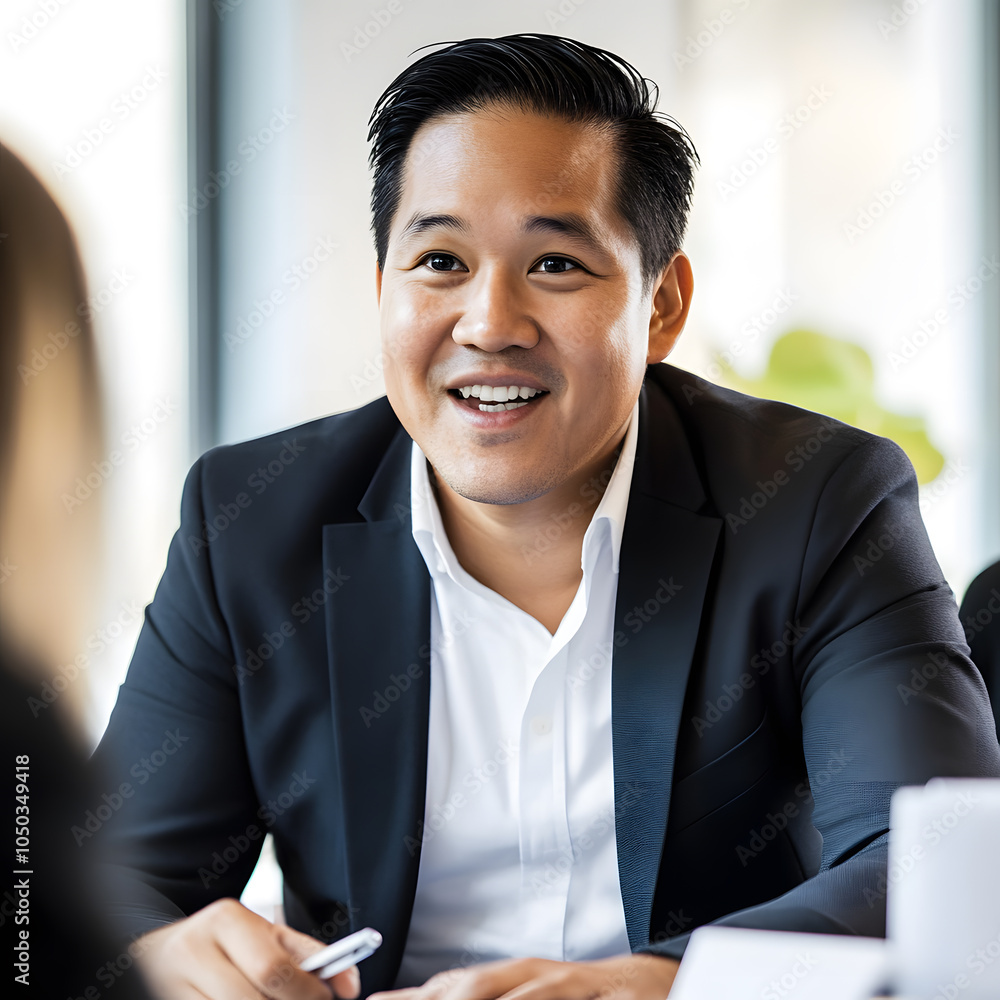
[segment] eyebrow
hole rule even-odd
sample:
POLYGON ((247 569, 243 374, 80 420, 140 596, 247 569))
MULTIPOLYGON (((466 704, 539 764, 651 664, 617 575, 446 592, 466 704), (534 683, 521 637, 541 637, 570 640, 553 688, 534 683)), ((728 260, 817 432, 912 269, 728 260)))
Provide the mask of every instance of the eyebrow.
MULTIPOLYGON (((586 250, 607 257, 607 250, 591 225, 578 213, 563 213, 552 216, 533 215, 525 221, 521 231, 527 234, 547 232, 562 235, 586 250)), ((400 235, 400 242, 433 229, 442 229, 468 233, 470 228, 466 221, 457 216, 445 214, 424 214, 416 213, 407 223, 400 235)))
POLYGON ((423 215, 416 213, 409 221, 400 235, 400 242, 405 241, 411 237, 436 228, 456 230, 462 232, 468 232, 468 225, 461 219, 453 215, 439 214, 423 215))
POLYGON ((534 216, 528 219, 524 227, 525 233, 551 232, 564 236, 590 252, 606 257, 608 252, 591 225, 581 216, 575 213, 564 213, 554 216, 534 216))

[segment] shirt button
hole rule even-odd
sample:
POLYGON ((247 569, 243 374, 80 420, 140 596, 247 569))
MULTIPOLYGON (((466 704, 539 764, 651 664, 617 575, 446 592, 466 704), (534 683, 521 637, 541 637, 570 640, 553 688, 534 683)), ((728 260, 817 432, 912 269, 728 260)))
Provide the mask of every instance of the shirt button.
POLYGON ((552 725, 549 718, 542 716, 537 716, 532 719, 531 728, 534 734, 539 736, 546 735, 551 732, 552 725))

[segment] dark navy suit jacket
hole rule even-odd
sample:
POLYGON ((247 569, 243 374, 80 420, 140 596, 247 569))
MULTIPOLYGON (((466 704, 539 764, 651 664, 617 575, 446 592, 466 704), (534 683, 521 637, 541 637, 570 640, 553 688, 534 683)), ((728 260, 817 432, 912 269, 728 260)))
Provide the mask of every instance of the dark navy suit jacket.
MULTIPOLYGON (((613 750, 619 878, 631 948, 680 956, 691 930, 706 922, 836 933, 883 935, 889 798, 896 787, 939 775, 1000 777, 1000 753, 983 681, 969 659, 954 603, 922 527, 913 470, 896 445, 813 413, 727 391, 665 364, 650 367, 641 395, 638 448, 621 552, 612 670, 613 750)), ((134 935, 242 890, 266 832, 273 833, 285 880, 286 917, 292 925, 328 940, 369 924, 382 931, 386 944, 361 967, 365 992, 391 986, 402 955, 416 886, 425 791, 430 661, 429 575, 410 534, 410 442, 384 397, 369 405, 249 443, 215 449, 196 462, 185 487, 180 526, 97 759, 121 804, 94 816, 100 838, 116 856, 120 927, 134 935)))

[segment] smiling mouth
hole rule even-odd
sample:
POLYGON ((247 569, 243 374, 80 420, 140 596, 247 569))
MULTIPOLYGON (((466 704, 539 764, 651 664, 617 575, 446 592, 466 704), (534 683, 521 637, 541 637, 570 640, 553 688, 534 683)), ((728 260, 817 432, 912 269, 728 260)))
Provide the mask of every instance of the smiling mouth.
POLYGON ((466 406, 484 412, 497 412, 516 409, 535 403, 548 393, 549 391, 520 386, 501 386, 497 387, 476 384, 448 390, 450 395, 463 401, 466 406))

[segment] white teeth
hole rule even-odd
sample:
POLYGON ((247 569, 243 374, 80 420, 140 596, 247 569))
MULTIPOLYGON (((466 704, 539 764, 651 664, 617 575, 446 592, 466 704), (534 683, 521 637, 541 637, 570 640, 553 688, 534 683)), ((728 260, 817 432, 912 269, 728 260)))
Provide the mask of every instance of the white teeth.
POLYGON ((505 402, 519 399, 528 400, 544 391, 529 387, 507 386, 494 387, 476 384, 462 387, 457 390, 461 393, 462 397, 467 399, 471 396, 487 402, 505 402))
POLYGON ((492 404, 480 403, 479 410, 483 412, 497 412, 505 410, 512 410, 527 405, 527 401, 512 402, 492 404))

